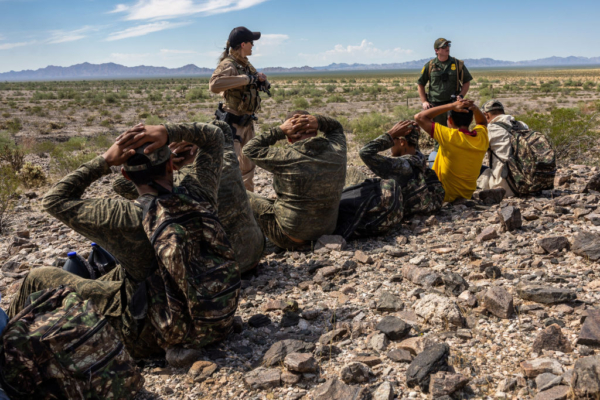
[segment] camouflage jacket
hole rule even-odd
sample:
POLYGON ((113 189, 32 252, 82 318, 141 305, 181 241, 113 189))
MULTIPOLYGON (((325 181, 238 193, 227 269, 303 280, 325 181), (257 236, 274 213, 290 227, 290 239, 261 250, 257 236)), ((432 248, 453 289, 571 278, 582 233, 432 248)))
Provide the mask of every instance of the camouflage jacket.
MULTIPOLYGON (((138 284, 156 271, 157 265, 154 248, 150 243, 142 225, 143 217, 141 209, 133 203, 122 199, 100 198, 82 199, 84 192, 93 182, 110 173, 110 168, 103 157, 99 156, 89 162, 84 164, 61 180, 45 195, 42 205, 47 212, 75 231, 100 245, 116 257, 120 265, 108 274, 99 279, 109 281, 124 281, 127 300, 133 294, 138 284)), ((200 149, 194 164, 201 172, 184 176, 181 180, 181 185, 186 187, 190 193, 203 198, 216 208, 216 193, 221 172, 223 145, 221 129, 207 124, 166 124, 170 142, 187 141, 198 145, 200 149)), ((122 283, 116 282, 111 296, 107 296, 105 304, 95 304, 99 309, 106 310, 105 315, 119 317, 125 309, 125 305, 121 301, 120 291, 122 283)))
MULTIPOLYGON (((237 157, 234 150, 231 128, 228 124, 221 121, 214 121, 210 123, 217 126, 223 131, 224 139, 223 165, 218 193, 218 215, 235 252, 237 261, 242 272, 249 270, 258 263, 264 249, 264 236, 252 213, 242 178, 237 157)), ((113 183, 113 189, 119 194, 128 199, 135 200, 139 196, 134 184, 123 177, 119 177, 113 183)), ((184 166, 176 175, 175 184, 180 185, 182 178, 191 172, 191 166, 184 166)), ((176 124, 170 124, 171 131, 178 129, 176 124)))
POLYGON ((433 174, 429 174, 424 155, 418 151, 413 155, 407 155, 399 157, 389 157, 378 154, 380 152, 391 148, 394 144, 393 140, 390 135, 386 133, 368 143, 360 150, 359 154, 364 163, 368 166, 370 170, 382 179, 394 179, 401 188, 404 201, 404 215, 409 216, 417 212, 428 213, 433 212, 441 207, 443 196, 440 201, 438 192, 443 189, 436 186, 435 190, 425 191, 418 193, 419 197, 423 197, 419 203, 428 205, 422 209, 419 205, 413 206, 406 203, 411 198, 414 203, 415 189, 421 187, 423 182, 428 182, 433 178, 433 174), (428 197, 433 193, 433 199, 428 197))
POLYGON ((275 147, 276 142, 287 138, 279 127, 252 139, 243 147, 243 153, 260 167, 273 173, 273 187, 277 195, 274 205, 276 219, 283 232, 294 238, 308 241, 317 240, 321 235, 333 233, 336 226, 339 202, 345 181, 347 156, 346 139, 341 124, 334 119, 318 115, 319 130, 325 135, 299 141, 284 147, 275 147))

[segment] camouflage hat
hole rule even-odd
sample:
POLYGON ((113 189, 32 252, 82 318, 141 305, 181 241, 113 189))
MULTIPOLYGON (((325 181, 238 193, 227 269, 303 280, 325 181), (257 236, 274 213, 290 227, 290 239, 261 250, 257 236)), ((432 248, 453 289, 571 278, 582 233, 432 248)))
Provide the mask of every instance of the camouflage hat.
POLYGON ((504 112, 504 107, 502 103, 498 100, 496 99, 492 99, 488 101, 483 105, 482 110, 484 112, 488 112, 496 110, 504 112))
POLYGON ((446 44, 450 45, 451 41, 448 40, 444 38, 438 38, 434 43, 434 49, 438 49, 446 45, 446 44))
POLYGON ((406 139, 409 144, 416 147, 418 144, 420 133, 420 128, 416 126, 404 137, 406 139))
POLYGON ((167 145, 164 146, 146 155, 143 151, 152 143, 147 143, 135 149, 136 154, 128 159, 126 163, 123 167, 125 171, 141 171, 149 169, 150 167, 162 164, 169 160, 171 156, 171 151, 167 145))

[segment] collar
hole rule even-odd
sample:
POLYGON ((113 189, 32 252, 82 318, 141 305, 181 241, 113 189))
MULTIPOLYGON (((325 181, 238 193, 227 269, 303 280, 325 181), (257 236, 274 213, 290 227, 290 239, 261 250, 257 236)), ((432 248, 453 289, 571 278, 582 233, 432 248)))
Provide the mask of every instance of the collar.
POLYGON ((469 131, 465 129, 458 129, 459 131, 468 136, 472 136, 473 137, 477 136, 477 132, 475 130, 471 131, 469 131))

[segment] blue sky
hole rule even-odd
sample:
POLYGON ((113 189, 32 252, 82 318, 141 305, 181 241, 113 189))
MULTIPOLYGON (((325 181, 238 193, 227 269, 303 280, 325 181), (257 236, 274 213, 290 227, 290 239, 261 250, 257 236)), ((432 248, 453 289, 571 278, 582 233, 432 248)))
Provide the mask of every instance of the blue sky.
POLYGON ((202 67, 214 67, 231 29, 241 25, 264 33, 258 42, 251 60, 256 67, 279 66, 327 65, 333 62, 384 63, 408 61, 431 57, 433 41, 440 36, 452 40, 452 54, 460 58, 490 58, 515 61, 555 56, 600 56, 596 37, 597 17, 600 10, 600 2, 596 0, 559 1, 555 0, 530 0, 491 2, 464 0, 459 2, 430 0, 425 2, 390 0, 354 1, 292 0, 0 0, 0 71, 35 69, 52 65, 67 66, 87 61, 93 63, 113 62, 129 66, 142 65, 177 67, 192 63, 202 67))

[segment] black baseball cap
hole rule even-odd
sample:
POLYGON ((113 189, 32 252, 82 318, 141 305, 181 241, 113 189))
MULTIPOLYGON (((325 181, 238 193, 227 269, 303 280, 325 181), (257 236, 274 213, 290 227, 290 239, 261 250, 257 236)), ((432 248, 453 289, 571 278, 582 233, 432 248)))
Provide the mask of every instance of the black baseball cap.
POLYGON ((235 47, 245 42, 250 42, 255 40, 259 40, 261 36, 261 32, 253 32, 248 29, 244 27, 237 27, 232 30, 229 36, 228 40, 231 47, 235 47))

